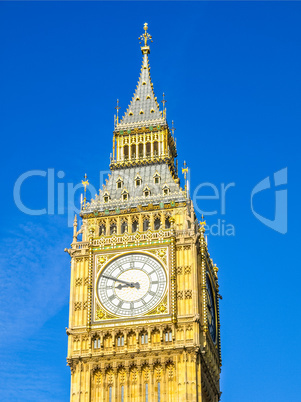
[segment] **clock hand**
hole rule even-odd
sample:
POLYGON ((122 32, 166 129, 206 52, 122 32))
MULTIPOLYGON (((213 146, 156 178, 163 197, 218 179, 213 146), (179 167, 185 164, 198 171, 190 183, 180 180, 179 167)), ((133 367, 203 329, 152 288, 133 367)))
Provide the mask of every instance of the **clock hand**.
MULTIPOLYGON (((138 282, 134 283, 130 282, 132 283, 130 283, 123 285, 120 284, 114 288, 116 289, 116 288, 120 290, 123 288, 130 287, 134 288, 132 287, 134 287, 138 289, 140 289, 140 284, 138 282)), ((121 281, 119 282, 126 283, 125 281, 121 281)), ((117 281, 119 281, 118 279, 117 281)))
POLYGON ((129 285, 123 285, 119 284, 118 286, 115 286, 115 290, 116 289, 122 290, 121 289, 129 287, 129 285))
POLYGON ((121 280, 117 278, 109 276, 102 274, 101 276, 107 279, 111 279, 111 280, 126 284, 128 286, 132 287, 136 287, 138 290, 140 287, 140 285, 137 281, 136 283, 124 281, 125 280, 121 280))

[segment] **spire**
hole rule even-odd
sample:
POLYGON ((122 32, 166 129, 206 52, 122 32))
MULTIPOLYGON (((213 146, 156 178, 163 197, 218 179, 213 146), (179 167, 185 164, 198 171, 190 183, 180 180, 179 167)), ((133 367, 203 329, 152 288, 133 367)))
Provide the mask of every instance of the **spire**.
POLYGON ((148 41, 152 41, 151 35, 147 32, 148 28, 147 22, 144 25, 144 33, 138 39, 143 42, 141 48, 143 56, 141 71, 137 86, 133 97, 125 114, 118 125, 118 129, 124 129, 141 125, 151 125, 164 124, 166 119, 162 116, 162 112, 159 110, 159 106, 153 90, 153 85, 151 81, 150 70, 148 56, 150 49, 148 41))

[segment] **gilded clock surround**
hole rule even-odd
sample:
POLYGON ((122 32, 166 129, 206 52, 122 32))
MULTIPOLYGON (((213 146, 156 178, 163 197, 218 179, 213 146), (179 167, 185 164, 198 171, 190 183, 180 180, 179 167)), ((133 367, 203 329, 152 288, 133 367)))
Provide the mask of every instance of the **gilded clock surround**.
POLYGON ((83 182, 84 198, 81 206, 80 225, 75 215, 71 248, 66 249, 71 257, 70 304, 68 335, 68 364, 71 370, 71 385, 70 402, 111 402, 174 402, 205 402, 218 401, 221 394, 219 384, 221 364, 218 269, 213 263, 208 250, 203 222, 198 223, 186 183, 187 166, 183 169, 185 184, 181 189, 176 160, 177 154, 174 135, 174 126, 170 131, 166 118, 165 97, 161 112, 154 93, 149 71, 149 35, 145 24, 141 47, 143 58, 140 76, 134 95, 124 116, 119 120, 119 102, 116 107, 117 113, 113 138, 113 151, 110 168, 111 172, 105 185, 92 201, 86 199, 87 176, 83 182), (122 317, 112 314, 101 303, 97 295, 97 281, 100 273, 113 259, 133 253, 143 253, 156 259, 166 271, 167 285, 165 295, 152 310, 135 317, 122 317), (206 275, 210 280, 213 296, 216 325, 216 343, 212 340, 209 329, 206 289, 206 275))

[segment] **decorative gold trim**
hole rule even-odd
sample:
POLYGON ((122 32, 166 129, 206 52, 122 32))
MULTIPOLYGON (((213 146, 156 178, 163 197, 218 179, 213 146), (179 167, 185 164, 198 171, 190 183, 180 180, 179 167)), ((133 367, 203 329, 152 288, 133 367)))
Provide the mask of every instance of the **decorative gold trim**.
POLYGON ((117 316, 110 314, 105 310, 101 308, 101 306, 97 304, 96 307, 96 317, 100 320, 108 320, 116 318, 117 316))

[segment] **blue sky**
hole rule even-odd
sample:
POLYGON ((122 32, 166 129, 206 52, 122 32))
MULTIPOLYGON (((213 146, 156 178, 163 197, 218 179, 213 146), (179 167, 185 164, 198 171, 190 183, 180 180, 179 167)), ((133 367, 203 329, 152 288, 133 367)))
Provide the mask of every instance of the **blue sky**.
MULTIPOLYGON (((2 144, 2 193, 0 277, 1 283, 0 335, 1 349, 0 383, 2 401, 42 402, 67 401, 69 397, 69 369, 66 365, 67 339, 64 328, 68 326, 69 258, 63 251, 72 242, 72 229, 68 227, 68 183, 78 184, 86 172, 91 183, 98 189, 100 172, 108 169, 116 100, 120 99, 121 113, 125 111, 136 85, 141 64, 141 53, 137 39, 146 20, 155 42, 151 45, 150 64, 155 93, 160 101, 164 90, 166 95, 168 121, 175 120, 180 167, 186 159, 191 172, 191 194, 202 183, 208 182, 220 189, 222 184, 235 183, 227 192, 224 214, 219 200, 198 200, 198 209, 217 212, 205 217, 210 228, 219 222, 234 228, 235 236, 208 235, 210 254, 219 268, 221 300, 222 371, 221 382, 222 402, 275 402, 299 400, 300 322, 300 214, 298 209, 300 197, 300 77, 301 65, 300 2, 0 2, 0 8, 0 128, 2 144), (283 235, 260 222, 251 211, 250 200, 252 190, 257 183, 286 167, 289 182, 278 189, 288 190, 288 231, 283 235), (55 170, 54 214, 47 204, 47 177, 31 177, 22 185, 21 198, 24 204, 32 209, 48 208, 49 214, 37 216, 25 214, 18 209, 13 198, 14 185, 20 175, 31 170, 55 170), (65 212, 58 211, 58 183, 65 193, 65 212), (64 177, 57 178, 58 171, 64 172, 64 177)), ((254 211, 273 221, 275 212, 275 187, 254 196, 254 211)), ((207 185, 197 195, 213 195, 207 185)), ((80 191, 76 191, 75 200, 78 206, 80 191)))

